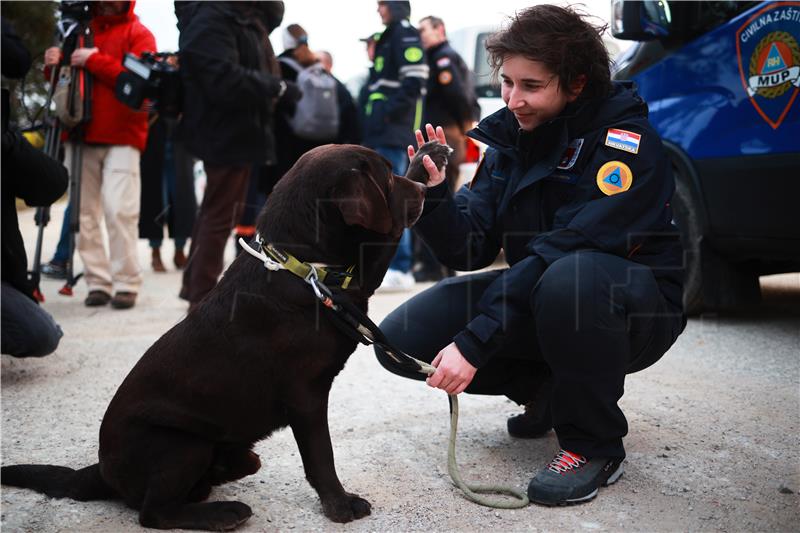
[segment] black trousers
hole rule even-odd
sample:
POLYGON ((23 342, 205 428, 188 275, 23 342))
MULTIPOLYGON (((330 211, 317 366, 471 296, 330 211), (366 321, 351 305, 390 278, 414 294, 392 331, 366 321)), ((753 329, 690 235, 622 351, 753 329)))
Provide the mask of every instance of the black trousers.
MULTIPOLYGON (((654 364, 669 348, 683 329, 685 322, 681 310, 664 299, 650 268, 616 256, 595 252, 579 252, 557 260, 544 273, 530 295, 531 327, 507 333, 502 350, 480 369, 465 392, 475 394, 504 395, 521 404, 531 400, 543 373, 552 373, 553 387, 551 407, 555 429, 562 448, 591 457, 625 457, 622 439, 627 433, 627 422, 618 404, 624 390, 624 376, 654 364)), ((483 293, 502 271, 490 271, 446 279, 412 298, 389 314, 380 326, 390 340, 412 356, 430 362, 478 312, 477 305, 483 293)), ((425 376, 397 370, 383 351, 376 347, 377 358, 389 371, 421 381, 425 376)))

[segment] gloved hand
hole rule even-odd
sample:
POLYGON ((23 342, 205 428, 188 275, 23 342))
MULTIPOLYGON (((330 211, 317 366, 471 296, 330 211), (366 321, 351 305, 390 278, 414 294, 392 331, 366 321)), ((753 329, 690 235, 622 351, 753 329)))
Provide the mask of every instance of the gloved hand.
POLYGON ((296 83, 286 80, 281 81, 285 84, 286 88, 279 97, 279 100, 284 103, 294 103, 298 101, 302 98, 302 92, 296 83))

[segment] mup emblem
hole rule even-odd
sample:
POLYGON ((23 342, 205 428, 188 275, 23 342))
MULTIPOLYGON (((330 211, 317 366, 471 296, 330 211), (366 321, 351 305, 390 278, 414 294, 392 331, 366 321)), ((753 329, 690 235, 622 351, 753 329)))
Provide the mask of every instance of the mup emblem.
POLYGON ((736 46, 740 72, 745 91, 756 110, 765 121, 775 130, 779 127, 791 108, 800 90, 800 46, 797 42, 800 38, 800 1, 773 3, 754 13, 736 32, 736 46))

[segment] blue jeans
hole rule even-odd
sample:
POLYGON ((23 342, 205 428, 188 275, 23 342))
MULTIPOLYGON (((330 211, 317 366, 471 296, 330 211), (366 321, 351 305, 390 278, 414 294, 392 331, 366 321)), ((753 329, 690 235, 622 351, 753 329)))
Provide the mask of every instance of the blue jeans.
MULTIPOLYGON (((413 258, 412 253, 412 238, 410 229, 405 229, 398 244, 396 253, 389 267, 391 269, 400 271, 406 273, 411 271, 413 258)), ((405 148, 379 146, 374 150, 391 162, 393 174, 404 175, 408 167, 409 162, 408 155, 405 148)))
POLYGON ((51 261, 55 263, 65 264, 69 259, 69 239, 71 207, 71 203, 68 203, 67 208, 65 209, 58 243, 53 257, 51 261))
POLYGON ((55 351, 63 334, 61 329, 52 316, 30 298, 6 282, 2 282, 2 290, 0 294, 1 310, 2 314, 1 349, 2 353, 18 357, 39 357, 47 355, 55 351))

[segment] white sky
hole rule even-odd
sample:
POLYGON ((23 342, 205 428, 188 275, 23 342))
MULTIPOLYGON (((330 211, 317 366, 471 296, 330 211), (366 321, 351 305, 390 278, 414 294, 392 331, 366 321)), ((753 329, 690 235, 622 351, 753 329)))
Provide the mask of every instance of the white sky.
MULTIPOLYGON (((314 50, 328 50, 334 56, 334 73, 344 82, 369 68, 364 44, 358 40, 384 28, 377 13, 377 2, 373 0, 287 0, 283 25, 272 33, 271 40, 277 54, 283 50, 281 39, 283 27, 294 22, 299 24, 309 33, 309 45, 314 50)), ((505 17, 517 10, 539 2, 514 0, 411 0, 411 21, 416 25, 419 19, 428 15, 434 15, 443 19, 449 32, 468 26, 485 25, 499 27, 504 21, 505 17)), ((155 35, 160 51, 177 51, 178 37, 173 2, 165 0, 138 0, 135 10, 141 20, 155 35)), ((608 22, 610 11, 610 0, 584 0, 585 10, 608 22)))

